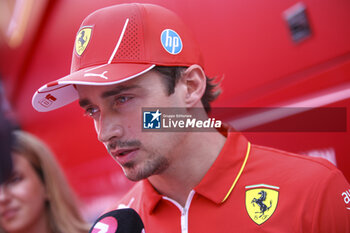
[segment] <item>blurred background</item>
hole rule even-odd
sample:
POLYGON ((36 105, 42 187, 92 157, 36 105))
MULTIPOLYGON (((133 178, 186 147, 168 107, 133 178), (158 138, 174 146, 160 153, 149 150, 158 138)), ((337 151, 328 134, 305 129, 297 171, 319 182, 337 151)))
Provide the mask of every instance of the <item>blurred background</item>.
MULTIPOLYGON (((350 181, 350 136, 349 129, 350 85, 350 0, 307 0, 299 1, 291 0, 277 1, 243 0, 225 1, 193 0, 140 0, 139 3, 155 3, 166 7, 178 13, 194 32, 203 53, 207 75, 221 78, 223 93, 212 107, 230 108, 220 112, 220 117, 244 132, 250 141, 256 144, 265 145, 301 154, 326 158, 337 166, 350 181), (287 130, 249 130, 260 126, 272 124, 294 116, 307 125, 311 125, 317 122, 318 114, 304 120, 303 114, 307 114, 308 109, 303 107, 321 107, 341 110, 339 114, 327 114, 328 118, 323 119, 322 124, 341 123, 340 127, 287 130), (229 110, 233 108, 255 108, 242 117, 236 118, 229 110), (275 111, 277 107, 292 107, 299 110, 287 113, 275 111)), ((69 74, 72 53, 76 34, 83 19, 90 13, 99 8, 133 1, 115 0, 0 0, 0 90, 7 97, 3 101, 7 115, 23 129, 35 134, 48 144, 54 152, 73 188, 82 202, 81 207, 88 220, 93 220, 105 209, 128 191, 133 184, 125 178, 121 169, 110 157, 102 144, 97 141, 92 121, 83 115, 83 111, 74 103, 66 107, 46 113, 35 112, 31 104, 32 96, 37 89, 48 82, 69 74)), ((293 126, 293 120, 286 125, 293 126)))

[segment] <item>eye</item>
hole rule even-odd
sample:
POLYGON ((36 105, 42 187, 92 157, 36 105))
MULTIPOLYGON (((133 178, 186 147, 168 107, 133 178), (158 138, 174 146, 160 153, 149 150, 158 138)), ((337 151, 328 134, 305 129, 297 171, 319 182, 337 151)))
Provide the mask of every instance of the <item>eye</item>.
POLYGON ((23 180, 23 176, 17 173, 14 174, 6 181, 7 185, 10 185, 18 183, 23 180))
POLYGON ((128 96, 119 96, 117 97, 116 97, 115 101, 117 105, 120 105, 125 103, 132 99, 134 97, 128 96))
POLYGON ((98 108, 94 107, 90 107, 86 108, 84 115, 87 116, 94 118, 99 111, 98 108))

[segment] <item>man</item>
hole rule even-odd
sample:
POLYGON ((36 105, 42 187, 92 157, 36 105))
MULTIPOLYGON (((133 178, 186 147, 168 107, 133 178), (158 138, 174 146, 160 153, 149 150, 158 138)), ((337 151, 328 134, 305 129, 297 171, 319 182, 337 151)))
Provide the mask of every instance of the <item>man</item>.
MULTIPOLYGON (((320 159, 306 157, 250 144, 241 134, 228 127, 214 132, 196 132, 192 130, 177 132, 144 132, 141 120, 143 107, 158 109, 162 108, 183 109, 199 109, 204 115, 210 108, 210 103, 216 96, 215 87, 205 75, 200 52, 189 31, 175 14, 159 6, 144 4, 127 4, 104 8, 93 13, 84 20, 77 34, 70 75, 41 87, 33 96, 33 106, 39 111, 49 111, 70 103, 79 98, 79 104, 94 121, 98 138, 106 147, 111 156, 122 168, 126 176, 131 180, 138 182, 116 207, 132 207, 139 213, 145 225, 146 232, 328 232, 350 232, 350 207, 347 193, 350 188, 348 183, 340 171, 329 163, 320 159)), ((156 119, 158 111, 153 114, 156 119)))

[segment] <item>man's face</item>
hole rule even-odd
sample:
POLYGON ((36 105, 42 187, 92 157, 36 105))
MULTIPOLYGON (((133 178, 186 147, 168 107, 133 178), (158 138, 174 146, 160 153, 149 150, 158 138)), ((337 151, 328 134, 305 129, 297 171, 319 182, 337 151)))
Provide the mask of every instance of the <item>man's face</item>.
POLYGON ((158 72, 154 71, 150 71, 138 77, 120 84, 104 86, 92 86, 78 85, 77 89, 79 96, 79 104, 85 111, 86 115, 90 116, 94 121, 95 127, 99 140, 105 145, 109 153, 122 168, 126 176, 131 180, 135 181, 143 179, 153 175, 160 174, 166 171, 176 157, 172 155, 178 154, 179 146, 185 140, 185 136, 181 133, 156 133, 142 132, 142 107, 184 107, 183 100, 182 88, 177 85, 174 94, 168 96, 162 78, 158 72))

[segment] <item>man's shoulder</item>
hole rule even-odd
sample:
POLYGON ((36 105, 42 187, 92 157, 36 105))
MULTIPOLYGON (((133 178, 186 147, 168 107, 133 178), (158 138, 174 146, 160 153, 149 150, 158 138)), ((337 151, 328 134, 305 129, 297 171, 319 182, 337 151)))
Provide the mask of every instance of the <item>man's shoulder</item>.
POLYGON ((326 159, 313 157, 305 155, 300 155, 269 147, 253 145, 252 147, 251 154, 246 165, 244 174, 241 178, 241 180, 245 185, 262 184, 266 184, 279 187, 281 193, 298 193, 298 197, 306 196, 314 198, 325 193, 332 193, 327 196, 339 198, 338 194, 343 192, 348 189, 349 183, 338 168, 326 159))
POLYGON ((273 148, 256 145, 252 146, 250 161, 248 160, 247 166, 250 168, 250 177, 262 177, 285 182, 285 183, 298 181, 299 185, 312 182, 324 182, 330 179, 339 178, 344 179, 342 172, 333 164, 326 159, 297 154, 273 148))
POLYGON ((306 155, 298 154, 274 148, 264 146, 256 145, 252 145, 253 149, 252 151, 255 160, 265 160, 269 162, 272 162, 282 168, 286 166, 289 168, 293 168, 293 170, 298 169, 302 170, 308 168, 317 168, 322 171, 337 171, 336 166, 326 159, 318 157, 314 157, 306 155), (290 166, 293 165, 293 167, 290 166))

